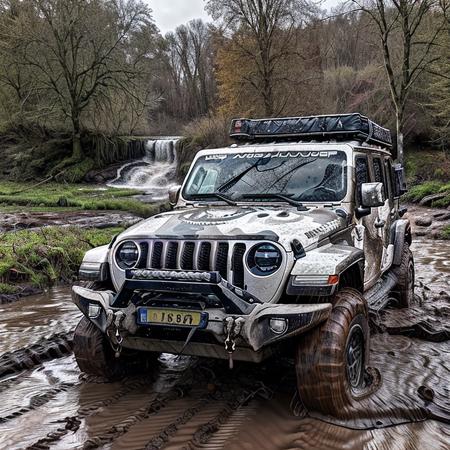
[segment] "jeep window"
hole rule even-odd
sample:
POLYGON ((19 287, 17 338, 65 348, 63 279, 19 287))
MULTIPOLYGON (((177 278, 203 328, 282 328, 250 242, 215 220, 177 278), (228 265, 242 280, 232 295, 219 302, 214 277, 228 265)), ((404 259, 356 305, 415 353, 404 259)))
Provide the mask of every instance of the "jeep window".
POLYGON ((345 151, 322 151, 318 152, 304 151, 277 151, 273 152, 249 153, 245 152, 241 153, 209 155, 198 158, 186 182, 183 192, 183 197, 188 200, 199 200, 201 195, 219 193, 235 201, 257 201, 274 200, 273 194, 281 194, 290 199, 307 202, 317 202, 340 201, 345 197, 347 190, 347 161, 345 151), (267 199, 260 194, 268 194, 267 199))
POLYGON ((389 193, 389 198, 392 202, 394 195, 393 181, 392 178, 391 165, 389 159, 385 159, 384 164, 385 173, 385 177, 387 181, 387 186, 389 193))
POLYGON ((368 165, 367 157, 363 156, 356 157, 355 166, 355 174, 356 180, 357 196, 358 204, 361 205, 362 203, 361 184, 369 182, 369 178, 368 165))
POLYGON ((385 198, 387 198, 386 185, 386 181, 384 177, 384 173, 381 160, 380 158, 376 157, 377 158, 373 158, 374 182, 381 182, 383 185, 383 189, 385 198))

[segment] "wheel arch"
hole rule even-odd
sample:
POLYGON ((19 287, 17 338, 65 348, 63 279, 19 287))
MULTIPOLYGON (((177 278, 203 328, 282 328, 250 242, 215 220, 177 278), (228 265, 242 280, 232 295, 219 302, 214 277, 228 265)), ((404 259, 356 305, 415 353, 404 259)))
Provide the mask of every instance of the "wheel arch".
POLYGON ((355 289, 362 294, 364 291, 364 260, 362 259, 353 264, 347 268, 340 274, 339 289, 346 288, 351 288, 355 289))

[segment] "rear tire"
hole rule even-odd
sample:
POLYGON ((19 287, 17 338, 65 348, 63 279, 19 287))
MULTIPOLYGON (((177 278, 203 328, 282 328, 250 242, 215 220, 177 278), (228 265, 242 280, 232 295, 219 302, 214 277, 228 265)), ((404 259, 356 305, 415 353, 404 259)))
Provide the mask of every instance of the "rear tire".
POLYGON ((157 355, 153 353, 147 352, 134 351, 127 349, 122 349, 120 356, 116 358, 108 339, 96 326, 85 317, 83 317, 77 326, 75 330, 73 342, 73 349, 77 363, 81 371, 91 375, 99 376, 111 381, 118 379, 130 374, 150 369, 156 363, 157 355))
POLYGON ((394 291, 397 295, 398 299, 398 307, 403 308, 408 308, 414 300, 414 295, 415 273, 413 255, 409 247, 408 243, 405 242, 402 251, 402 256, 400 265, 394 268, 393 270, 398 279, 398 283, 394 291))
POLYGON ((365 385, 365 369, 368 362, 369 352, 369 333, 367 304, 362 296, 356 289, 345 288, 336 294, 332 311, 327 321, 307 334, 300 337, 296 357, 296 368, 298 391, 303 404, 310 410, 314 410, 337 417, 345 417, 348 411, 354 408, 355 404, 362 396, 365 385))

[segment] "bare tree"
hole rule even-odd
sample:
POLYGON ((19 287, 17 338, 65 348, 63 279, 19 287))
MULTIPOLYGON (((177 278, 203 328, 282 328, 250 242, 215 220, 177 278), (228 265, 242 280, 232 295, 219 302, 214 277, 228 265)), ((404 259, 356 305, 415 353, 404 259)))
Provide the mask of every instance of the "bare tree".
POLYGON ((119 89, 136 99, 135 83, 147 72, 146 63, 151 56, 149 48, 152 37, 157 31, 151 19, 151 11, 143 2, 132 0, 26 0, 26 7, 20 8, 16 14, 10 17, 0 33, 0 49, 11 57, 17 56, 22 69, 27 68, 35 73, 47 93, 58 105, 64 116, 68 119, 72 132, 72 156, 66 164, 81 160, 83 156, 81 145, 82 116, 101 96, 108 96, 111 90, 119 89), (149 42, 142 39, 143 34, 149 42))
POLYGON ((173 32, 167 33, 165 39, 167 47, 166 52, 168 59, 171 83, 166 86, 166 94, 175 103, 184 117, 191 119, 207 113, 211 107, 215 96, 215 81, 213 68, 214 62, 214 54, 212 46, 212 36, 208 26, 202 21, 198 19, 190 21, 187 25, 181 25, 173 32))
POLYGON ((230 30, 233 34, 233 42, 256 69, 246 80, 262 97, 264 106, 264 115, 270 116, 282 109, 276 105, 279 99, 275 99, 274 90, 278 75, 277 68, 295 55, 296 51, 295 40, 297 35, 296 27, 313 14, 317 12, 314 2, 306 0, 207 0, 206 8, 215 20, 221 20, 224 30, 230 30))
POLYGON ((439 58, 432 50, 436 40, 444 25, 443 20, 439 23, 434 22, 434 30, 425 30, 426 22, 438 4, 439 0, 352 0, 357 6, 369 16, 376 26, 380 42, 393 106, 395 111, 397 139, 397 153, 399 161, 403 162, 403 130, 408 97, 412 87, 417 80, 427 67, 439 58), (400 56, 395 55, 398 48, 400 52, 400 56))

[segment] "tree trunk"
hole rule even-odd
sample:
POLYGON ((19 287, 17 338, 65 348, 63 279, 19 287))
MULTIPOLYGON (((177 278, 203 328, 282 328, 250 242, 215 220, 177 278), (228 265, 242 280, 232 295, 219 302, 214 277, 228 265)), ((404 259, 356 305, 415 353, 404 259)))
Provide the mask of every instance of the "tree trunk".
POLYGON ((75 161, 79 161, 83 159, 83 154, 81 142, 81 131, 79 113, 75 111, 72 115, 72 123, 73 127, 72 136, 72 155, 71 159, 75 161))
POLYGON ((403 165, 404 157, 403 140, 402 123, 402 119, 401 114, 397 111, 396 118, 396 122, 397 144, 397 159, 399 163, 403 165))

